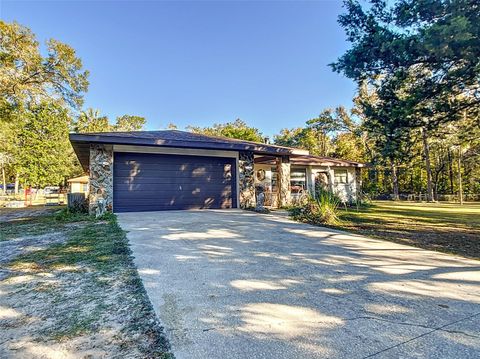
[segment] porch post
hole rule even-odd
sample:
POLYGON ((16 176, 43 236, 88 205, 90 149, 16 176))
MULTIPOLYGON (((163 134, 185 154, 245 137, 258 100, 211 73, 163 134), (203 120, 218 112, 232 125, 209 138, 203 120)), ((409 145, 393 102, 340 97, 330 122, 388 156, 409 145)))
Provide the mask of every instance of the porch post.
POLYGON ((356 192, 356 196, 355 200, 358 201, 362 199, 362 183, 361 168, 357 167, 355 169, 355 176, 356 192))
POLYGON ((112 211, 113 203, 113 147, 110 145, 103 145, 91 144, 90 149, 89 186, 89 214, 95 214, 100 199, 104 202, 107 211, 112 211))
POLYGON ((327 168, 328 175, 329 189, 331 192, 335 192, 335 180, 334 169, 332 169, 329 165, 327 168))
POLYGON ((254 157, 253 152, 247 151, 240 151, 239 154, 239 190, 240 208, 244 208, 243 209, 255 207, 256 203, 255 193, 254 174, 254 157))
POLYGON ((277 158, 276 165, 277 169, 278 181, 278 204, 280 208, 290 205, 290 161, 289 156, 282 156, 277 158))

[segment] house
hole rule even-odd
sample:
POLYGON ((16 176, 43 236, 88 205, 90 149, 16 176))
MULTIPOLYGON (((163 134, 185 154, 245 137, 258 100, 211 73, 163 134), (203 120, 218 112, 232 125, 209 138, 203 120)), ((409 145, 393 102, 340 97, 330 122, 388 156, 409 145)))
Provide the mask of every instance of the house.
POLYGON ((315 186, 322 186, 335 192, 346 201, 354 201, 360 189, 360 170, 363 164, 355 162, 310 155, 306 150, 220 137, 215 137, 175 130, 151 131, 71 134, 70 139, 76 154, 85 171, 89 173, 90 187, 89 195, 90 211, 94 213, 100 200, 113 212, 172 210, 200 208, 248 208, 256 205, 256 188, 261 187, 265 191, 268 204, 274 207, 284 207, 304 193, 314 191, 315 186))
POLYGON ((69 179, 67 181, 69 188, 69 192, 72 193, 82 193, 88 196, 88 191, 89 178, 88 174, 83 176, 77 177, 69 179))

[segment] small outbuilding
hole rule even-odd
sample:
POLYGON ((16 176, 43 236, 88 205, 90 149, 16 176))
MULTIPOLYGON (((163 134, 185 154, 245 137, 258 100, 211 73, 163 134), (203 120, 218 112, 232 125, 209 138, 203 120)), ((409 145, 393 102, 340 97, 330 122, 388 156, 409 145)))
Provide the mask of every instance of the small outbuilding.
POLYGON ((82 176, 69 179, 67 181, 69 189, 69 193, 84 193, 86 197, 87 195, 88 197, 89 189, 89 178, 90 177, 87 175, 82 176))

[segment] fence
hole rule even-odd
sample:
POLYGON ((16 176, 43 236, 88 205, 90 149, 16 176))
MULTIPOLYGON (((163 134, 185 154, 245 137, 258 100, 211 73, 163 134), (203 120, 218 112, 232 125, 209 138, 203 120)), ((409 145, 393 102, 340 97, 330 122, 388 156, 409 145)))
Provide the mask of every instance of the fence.
MULTIPOLYGON (((427 196, 425 193, 411 194, 406 193, 402 193, 398 195, 400 200, 409 201, 414 201, 418 202, 427 201, 427 196)), ((436 201, 445 202, 459 202, 459 198, 458 194, 438 194, 436 197, 436 201)), ((480 194, 463 194, 463 201, 468 202, 476 202, 480 201, 480 194)), ((372 199, 377 200, 386 200, 393 199, 393 194, 383 194, 377 195, 372 197, 372 199)))
POLYGON ((23 207, 35 205, 61 205, 66 203, 66 193, 46 193, 42 190, 38 190, 24 191, 23 189, 17 194, 10 193, 6 194, 0 194, 0 207, 23 207))

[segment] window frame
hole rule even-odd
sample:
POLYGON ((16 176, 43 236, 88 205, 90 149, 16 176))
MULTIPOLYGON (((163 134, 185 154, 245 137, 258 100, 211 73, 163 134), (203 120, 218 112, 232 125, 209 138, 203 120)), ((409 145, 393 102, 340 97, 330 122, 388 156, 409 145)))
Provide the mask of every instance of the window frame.
POLYGON ((335 185, 342 184, 348 184, 349 176, 348 170, 346 169, 334 169, 334 183, 335 185), (338 175, 338 174, 341 170, 341 175, 338 175), (343 180, 339 180, 339 178, 343 179, 344 177, 344 182, 343 180))

